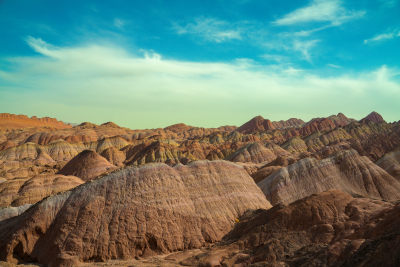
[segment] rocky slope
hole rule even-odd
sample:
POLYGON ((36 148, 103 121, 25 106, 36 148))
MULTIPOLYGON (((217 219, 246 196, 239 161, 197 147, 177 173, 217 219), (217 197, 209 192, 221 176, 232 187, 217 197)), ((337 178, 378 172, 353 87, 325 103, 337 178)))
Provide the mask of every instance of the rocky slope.
POLYGON ((18 178, 9 179, 1 183, 0 184, 0 207, 6 207, 10 206, 17 207, 26 204, 33 204, 48 196, 57 194, 57 193, 65 191, 84 183, 80 178, 73 176, 68 176, 53 174, 40 174, 28 179, 18 178))
POLYGON ((270 204, 265 198, 263 194, 243 168, 232 163, 221 161, 200 161, 192 163, 187 166, 179 165, 173 168, 163 164, 153 164, 138 168, 132 167, 121 170, 80 186, 75 189, 46 199, 33 206, 22 215, 0 222, 0 259, 11 262, 22 261, 36 261, 53 266, 68 266, 75 265, 80 261, 100 261, 115 258, 131 258, 135 256, 145 256, 185 249, 197 248, 220 240, 232 227, 236 219, 250 209, 269 208, 270 204))
POLYGON ((59 173, 65 175, 69 175, 76 176, 86 181, 90 180, 100 175, 111 171, 116 169, 116 166, 112 164, 103 157, 91 150, 84 150, 72 159, 61 169, 59 173))
POLYGON ((289 203, 310 195, 332 189, 338 189, 351 194, 386 200, 400 200, 400 182, 387 173, 387 172, 372 162, 369 158, 360 156, 355 150, 338 152, 335 156, 321 160, 310 158, 306 158, 288 166, 283 168, 260 181, 258 184, 265 194, 268 200, 274 205, 280 203, 289 203))
POLYGON ((328 191, 299 200, 287 206, 277 206, 269 210, 260 210, 246 214, 230 233, 224 239, 224 243, 181 261, 181 263, 194 266, 233 266, 237 264, 241 266, 284 266, 397 266, 400 261, 400 234, 397 226, 400 221, 400 206, 381 201, 364 198, 353 198, 349 195, 338 191, 328 191))
POLYGON ((80 266, 141 266, 145 267, 164 266, 269 266, 273 267, 290 266, 380 266, 398 267, 400 260, 400 234, 398 227, 400 220, 400 205, 367 198, 354 198, 347 194, 339 191, 328 191, 299 200, 289 205, 279 205, 268 210, 261 209, 245 213, 237 222, 232 230, 219 242, 212 246, 143 258, 128 260, 116 260, 84 264, 80 266))
POLYGON ((393 152, 388 153, 383 157, 377 161, 377 166, 378 164, 381 168, 385 170, 399 181, 400 181, 400 151, 395 151, 393 152))

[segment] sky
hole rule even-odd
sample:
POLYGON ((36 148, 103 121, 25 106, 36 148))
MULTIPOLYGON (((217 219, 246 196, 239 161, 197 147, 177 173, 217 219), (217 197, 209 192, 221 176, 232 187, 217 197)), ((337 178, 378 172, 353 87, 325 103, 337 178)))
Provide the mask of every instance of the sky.
POLYGON ((0 0, 0 112, 53 117, 68 122, 79 123, 85 121, 97 123, 112 121, 122 126, 138 129, 163 127, 180 122, 195 126, 216 127, 223 125, 240 125, 258 114, 275 121, 295 117, 305 120, 341 113, 359 120, 372 111, 377 111, 388 121, 399 121, 400 114, 400 0, 300 0, 292 1, 270 0, 167 0, 128 1, 60 0, 0 0))

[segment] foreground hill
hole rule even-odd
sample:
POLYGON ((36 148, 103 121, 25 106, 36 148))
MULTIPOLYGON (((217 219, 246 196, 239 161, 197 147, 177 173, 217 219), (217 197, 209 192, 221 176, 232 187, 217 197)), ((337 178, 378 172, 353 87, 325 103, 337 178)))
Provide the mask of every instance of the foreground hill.
POLYGON ((36 261, 53 266, 72 266, 81 261, 98 261, 116 258, 131 258, 135 256, 145 256, 179 250, 197 248, 219 240, 228 233, 237 218, 250 209, 267 209, 271 206, 253 180, 242 167, 228 162, 220 161, 209 162, 201 161, 192 163, 187 166, 179 165, 173 168, 163 164, 153 164, 138 168, 132 167, 115 172, 67 192, 43 200, 19 216, 0 222, 0 259, 12 262, 21 261, 36 261))

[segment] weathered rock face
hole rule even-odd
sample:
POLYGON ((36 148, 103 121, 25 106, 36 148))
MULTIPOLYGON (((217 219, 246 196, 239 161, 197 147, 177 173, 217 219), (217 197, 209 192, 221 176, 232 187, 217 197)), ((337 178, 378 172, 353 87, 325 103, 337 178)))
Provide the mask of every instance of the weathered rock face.
POLYGON ((112 147, 105 149, 100 155, 107 159, 110 163, 116 166, 122 166, 125 164, 123 164, 126 159, 126 156, 124 152, 119 150, 118 149, 114 147, 112 147))
POLYGON ((377 160, 377 165, 388 172, 391 175, 400 181, 400 151, 396 151, 388 153, 387 154, 378 161, 377 160))
POLYGON ((71 190, 46 199, 35 205, 23 214, 0 223, 0 259, 9 261, 26 260, 36 260, 50 266, 67 266, 76 265, 78 261, 103 260, 114 258, 129 258, 185 249, 197 248, 219 240, 228 233, 237 218, 250 209, 269 208, 270 204, 251 178, 242 167, 225 161, 198 161, 185 166, 180 164, 173 168, 163 164, 151 164, 139 168, 133 167, 120 170, 71 190))
POLYGON ((26 204, 33 204, 44 198, 75 187, 83 183, 83 182, 80 178, 72 176, 68 176, 53 174, 40 174, 28 179, 20 178, 15 178, 7 180, 0 184, 0 207, 5 207, 12 206, 17 207, 26 204))
POLYGON ((258 184, 265 194, 268 200, 274 205, 278 203, 289 203, 315 193, 317 193, 331 189, 338 189, 348 193, 386 200, 396 200, 400 199, 400 182, 394 178, 366 157, 362 157, 354 150, 340 152, 335 156, 323 160, 319 160, 312 158, 306 158, 284 168, 260 181, 258 184))
POLYGON ((1 208, 0 211, 0 221, 2 221, 19 215, 26 211, 30 206, 31 208, 31 204, 24 204, 24 205, 16 207, 1 208))
POLYGON ((286 206, 280 205, 268 210, 259 210, 246 213, 235 226, 231 232, 224 237, 223 241, 209 248, 174 253, 162 258, 141 260, 130 263, 124 266, 152 266, 144 264, 152 261, 154 265, 165 266, 268 266, 275 267, 292 266, 398 266, 400 261, 400 235, 398 229, 400 221, 400 204, 395 205, 387 202, 363 198, 353 198, 348 194, 338 191, 328 191, 305 198, 286 206))
MULTIPOLYGON (((396 226, 400 221, 400 207, 386 202, 362 198, 353 198, 349 195, 338 191, 328 191, 299 200, 287 206, 278 206, 266 211, 261 210, 243 217, 230 234, 225 237, 226 240, 234 240, 230 247, 238 246, 242 251, 231 252, 230 257, 226 257, 226 262, 231 258, 237 259, 237 263, 241 262, 245 264, 256 263, 272 266, 341 266, 341 264, 348 263, 343 266, 397 266, 400 260, 400 235, 396 226), (391 247, 390 251, 384 250, 391 247)), ((221 254, 221 264, 224 258, 221 254)))
POLYGON ((75 157, 70 161, 61 169, 59 173, 66 175, 71 175, 79 177, 86 181, 90 180, 102 174, 116 169, 116 166, 112 164, 103 157, 91 150, 84 150, 75 157))
POLYGON ((273 161, 277 157, 274 152, 274 151, 266 147, 262 144, 257 142, 258 143, 252 143, 245 146, 240 149, 232 155, 229 159, 230 160, 234 162, 252 162, 254 163, 269 162, 273 161))

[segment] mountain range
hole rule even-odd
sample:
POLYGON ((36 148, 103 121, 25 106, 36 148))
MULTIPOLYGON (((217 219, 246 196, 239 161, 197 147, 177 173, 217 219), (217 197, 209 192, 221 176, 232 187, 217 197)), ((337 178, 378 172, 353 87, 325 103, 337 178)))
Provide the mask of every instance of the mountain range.
POLYGON ((379 266, 400 266, 400 122, 387 123, 379 113, 373 112, 360 120, 349 118, 341 113, 327 117, 315 118, 307 122, 296 118, 274 121, 257 116, 240 126, 223 126, 216 128, 193 127, 182 123, 163 128, 138 130, 121 127, 112 122, 97 125, 89 122, 73 125, 51 118, 39 118, 4 113, 0 114, 0 258, 0 264, 42 264, 48 266, 379 266))

